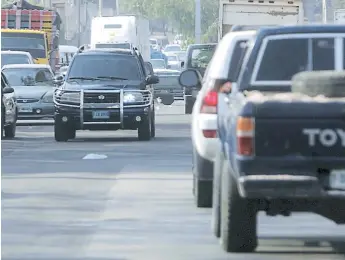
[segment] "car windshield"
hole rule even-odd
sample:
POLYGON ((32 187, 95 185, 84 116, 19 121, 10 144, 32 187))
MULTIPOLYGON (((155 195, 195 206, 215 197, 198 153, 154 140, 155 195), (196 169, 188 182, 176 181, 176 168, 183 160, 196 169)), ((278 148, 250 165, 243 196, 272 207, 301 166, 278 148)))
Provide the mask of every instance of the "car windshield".
POLYGON ((266 46, 262 60, 256 61, 261 63, 256 77, 256 81, 290 81, 293 75, 303 71, 318 70, 335 70, 335 42, 334 38, 320 38, 316 39, 299 38, 295 39, 282 39, 270 40, 266 46))
POLYGON ((45 68, 6 68, 2 70, 8 81, 11 86, 53 86, 53 76, 49 69, 45 68))
POLYGON ((186 53, 182 52, 184 53, 177 53, 177 55, 179 59, 180 60, 184 60, 186 56, 186 53))
POLYGON ((197 68, 206 69, 215 51, 215 46, 209 46, 205 47, 202 47, 193 49, 191 55, 191 67, 193 68, 197 68))
POLYGON ((165 61, 163 60, 153 60, 149 61, 151 62, 153 68, 156 69, 165 69, 166 67, 165 61))
POLYGON ((181 51, 181 50, 180 46, 174 45, 172 46, 171 44, 169 47, 169 45, 165 47, 164 51, 166 52, 170 52, 181 51))
POLYGON ((104 77, 109 77, 130 80, 141 80, 141 72, 137 58, 133 56, 128 55, 100 54, 95 55, 82 55, 74 57, 73 61, 70 66, 70 69, 68 75, 68 79, 73 78, 81 78, 86 77, 91 78, 104 77))
POLYGON ((177 61, 177 59, 178 61, 177 56, 167 56, 168 61, 177 61))
POLYGON ((2 66, 12 64, 29 64, 31 63, 30 60, 27 55, 23 54, 1 54, 1 64, 2 66))

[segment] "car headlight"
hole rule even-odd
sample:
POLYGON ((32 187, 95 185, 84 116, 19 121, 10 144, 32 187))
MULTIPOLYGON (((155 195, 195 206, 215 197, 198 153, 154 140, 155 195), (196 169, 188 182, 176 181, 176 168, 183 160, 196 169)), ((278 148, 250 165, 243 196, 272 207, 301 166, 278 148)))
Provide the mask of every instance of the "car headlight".
POLYGON ((144 99, 142 93, 136 92, 138 93, 133 92, 131 93, 124 93, 124 103, 129 103, 140 102, 144 101, 144 99))
POLYGON ((47 93, 49 94, 44 95, 42 99, 42 102, 45 103, 53 103, 53 94, 51 93, 47 93))
POLYGON ((60 98, 60 102, 62 102, 79 103, 80 101, 80 92, 66 92, 68 93, 63 93, 60 98))

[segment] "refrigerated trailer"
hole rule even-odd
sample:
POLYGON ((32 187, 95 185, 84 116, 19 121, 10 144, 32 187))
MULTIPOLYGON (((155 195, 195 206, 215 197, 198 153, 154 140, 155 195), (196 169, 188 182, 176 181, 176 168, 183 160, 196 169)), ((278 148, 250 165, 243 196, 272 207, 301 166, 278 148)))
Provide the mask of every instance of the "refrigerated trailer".
POLYGON ((303 5, 301 0, 230 0, 219 0, 219 15, 218 38, 219 41, 225 34, 231 30, 232 26, 237 25, 273 25, 296 24, 300 24, 304 23, 303 5))

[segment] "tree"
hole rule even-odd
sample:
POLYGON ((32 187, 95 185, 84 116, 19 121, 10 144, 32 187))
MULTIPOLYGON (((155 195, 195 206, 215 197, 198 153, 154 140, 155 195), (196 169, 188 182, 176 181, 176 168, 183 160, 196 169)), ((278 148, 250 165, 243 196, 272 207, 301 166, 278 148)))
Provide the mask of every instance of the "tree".
MULTIPOLYGON (((181 33, 187 37, 194 37, 195 13, 195 4, 193 0, 127 0, 122 4, 125 12, 144 15, 150 19, 163 19, 175 28, 181 33)), ((202 10, 202 34, 209 33, 209 27, 215 28, 214 24, 217 20, 218 16, 218 1, 214 0, 201 0, 202 10)))

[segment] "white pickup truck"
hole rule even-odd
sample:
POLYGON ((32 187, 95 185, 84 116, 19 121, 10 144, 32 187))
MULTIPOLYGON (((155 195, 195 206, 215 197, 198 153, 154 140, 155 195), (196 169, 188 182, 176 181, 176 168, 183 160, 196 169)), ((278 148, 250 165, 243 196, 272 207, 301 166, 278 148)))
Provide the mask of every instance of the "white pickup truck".
POLYGON ((304 23, 303 6, 302 0, 264 0, 260 1, 244 0, 234 0, 230 2, 229 0, 219 0, 219 16, 218 37, 218 41, 228 32, 229 32, 234 25, 282 25, 287 24, 291 25, 295 24, 304 23))

